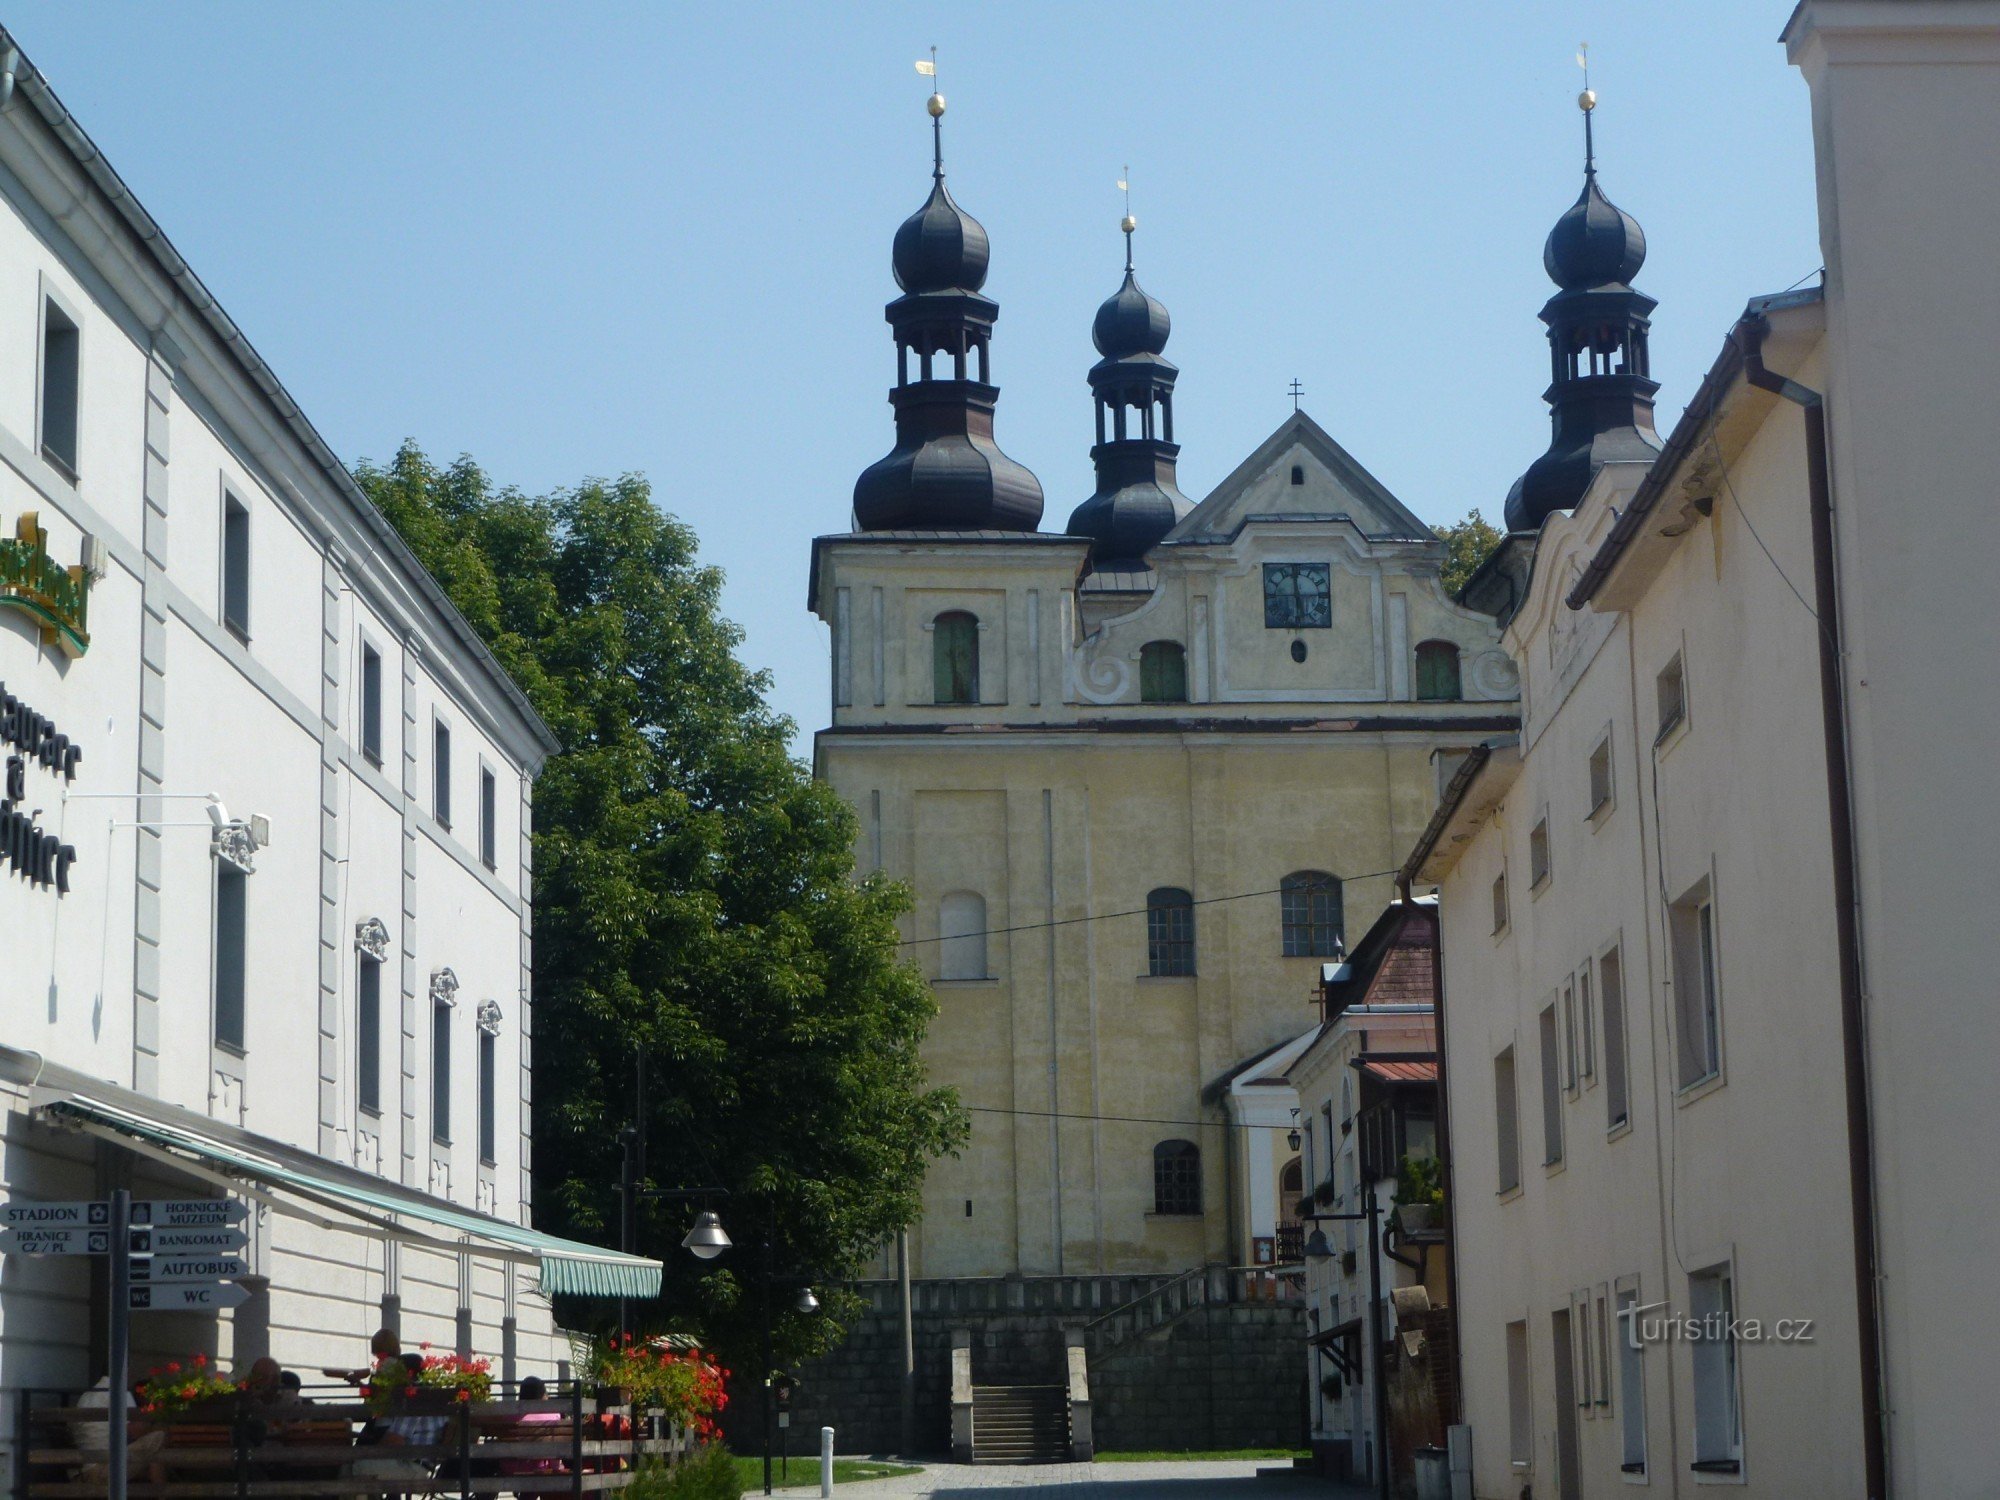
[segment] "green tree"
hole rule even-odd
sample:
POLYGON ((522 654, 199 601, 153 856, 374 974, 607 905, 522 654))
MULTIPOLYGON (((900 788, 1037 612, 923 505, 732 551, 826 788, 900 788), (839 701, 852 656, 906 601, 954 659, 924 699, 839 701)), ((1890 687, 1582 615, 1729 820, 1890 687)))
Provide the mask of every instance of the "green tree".
POLYGON ((1474 508, 1462 520, 1435 529, 1437 536, 1446 543, 1446 555, 1442 570, 1442 582, 1447 594, 1455 597, 1477 569, 1498 545, 1503 534, 1484 518, 1479 509, 1474 508))
MULTIPOLYGON (((695 1207, 657 1203, 643 1210, 641 1245, 668 1265, 662 1302, 639 1310, 654 1325, 695 1326, 733 1363, 747 1366, 761 1325, 762 1243, 770 1235, 774 1271, 817 1283, 828 1313, 810 1321, 790 1314, 791 1292, 778 1297, 780 1358, 823 1348, 835 1337, 841 1305, 825 1285, 859 1272, 881 1241, 918 1217, 925 1164, 964 1139, 965 1119, 950 1091, 927 1088, 918 1049, 935 1004, 927 983, 901 955, 895 923, 908 893, 880 877, 853 882, 854 814, 788 752, 791 724, 766 705, 767 678, 736 659, 741 632, 719 615, 720 571, 697 563, 694 533, 655 507, 646 481, 634 475, 534 498, 494 486, 469 458, 441 469, 408 443, 387 466, 361 465, 357 478, 512 674, 563 744, 535 786, 535 1181, 538 1223, 606 1243, 618 1232, 619 1130, 631 1120, 637 1051, 646 1056, 649 1185, 728 1188, 721 1210, 738 1248, 706 1264, 677 1248, 695 1207)), ((602 1322, 611 1312, 602 1305, 571 1313, 602 1322)))

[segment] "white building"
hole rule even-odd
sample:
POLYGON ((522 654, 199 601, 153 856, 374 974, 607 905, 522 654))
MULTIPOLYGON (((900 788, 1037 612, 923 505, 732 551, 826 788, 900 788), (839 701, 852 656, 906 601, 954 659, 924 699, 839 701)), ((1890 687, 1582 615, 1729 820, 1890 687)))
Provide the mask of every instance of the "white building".
MULTIPOLYGON (((301 1369, 359 1362, 376 1326, 553 1373, 549 1291, 641 1289, 658 1268, 530 1230, 530 783, 555 741, 27 60, 3 45, 10 70, 0 82, 0 723, 6 769, 0 851, 0 1197, 10 1202, 233 1192, 251 1203, 252 1298, 228 1315, 148 1314, 135 1319, 135 1363, 200 1349, 237 1362, 267 1351, 301 1369)), ((102 1372, 107 1260, 9 1256, 0 1261, 0 1384, 79 1387, 102 1372)))
MULTIPOLYGON (((1715 1484, 1771 1496, 1958 1496, 1992 1493, 2000 1463, 1989 1363, 1996 1320, 1987 1263, 2000 1237, 2000 1109, 1990 1079, 2000 1028, 1991 999, 2000 820, 1983 768, 2000 716, 1976 646, 1991 634, 1991 559, 2000 540, 1989 435, 2000 368, 2000 294, 1963 268, 2000 237, 2000 4, 1804 0, 1784 36, 1812 91, 1826 284, 1752 302, 1658 457, 1600 453, 1565 496, 1527 481, 1508 544, 1470 590, 1498 612, 1522 676, 1523 730, 1464 763, 1404 873, 1443 891, 1443 1010, 1465 1394, 1477 1496, 1613 1496, 1638 1483, 1683 1495, 1715 1484)), ((1557 379, 1631 383, 1633 344, 1615 337, 1642 251, 1593 187, 1551 239, 1550 267, 1605 273, 1558 296, 1595 298, 1614 363, 1557 379)))

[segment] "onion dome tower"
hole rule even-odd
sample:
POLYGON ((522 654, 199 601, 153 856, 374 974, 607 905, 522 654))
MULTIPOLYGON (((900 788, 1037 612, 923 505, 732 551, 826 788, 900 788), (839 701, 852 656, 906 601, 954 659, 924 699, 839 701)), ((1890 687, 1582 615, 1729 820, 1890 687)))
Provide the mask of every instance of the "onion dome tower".
POLYGON ((1103 358, 1088 372, 1096 409, 1096 442, 1091 454, 1096 473, 1096 492, 1069 517, 1067 534, 1091 538, 1093 567, 1138 563, 1193 507, 1177 486, 1172 400, 1178 368, 1162 356, 1172 327, 1166 307, 1139 287, 1134 274, 1132 239, 1138 223, 1128 208, 1121 225, 1126 241, 1125 275, 1121 287, 1099 307, 1093 323, 1092 340, 1103 358))
POLYGON ((852 496, 856 525, 863 531, 911 529, 1034 531, 1043 511, 1043 490, 1033 474, 998 450, 992 433, 998 388, 989 383, 989 343, 998 305, 981 295, 991 250, 985 229, 955 203, 945 184, 940 136, 945 99, 934 92, 927 101, 934 132, 934 184, 926 204, 897 229, 891 254, 896 281, 904 293, 884 310, 898 348, 898 382, 890 396, 897 426, 894 451, 861 473, 852 496), (976 360, 976 379, 967 366, 976 360))
POLYGON ((1653 400, 1659 386, 1650 378, 1647 340, 1654 300, 1630 286, 1646 257, 1646 240, 1638 222, 1606 199, 1597 182, 1591 126, 1597 96, 1587 86, 1577 99, 1584 116, 1586 155, 1584 186, 1578 200, 1557 220, 1544 245, 1544 268, 1559 289, 1541 310, 1552 351, 1552 383, 1543 397, 1552 408, 1552 443, 1518 480, 1504 505, 1509 531, 1533 531, 1552 513, 1577 506, 1601 464, 1620 461, 1651 462, 1662 445, 1654 429, 1653 400))

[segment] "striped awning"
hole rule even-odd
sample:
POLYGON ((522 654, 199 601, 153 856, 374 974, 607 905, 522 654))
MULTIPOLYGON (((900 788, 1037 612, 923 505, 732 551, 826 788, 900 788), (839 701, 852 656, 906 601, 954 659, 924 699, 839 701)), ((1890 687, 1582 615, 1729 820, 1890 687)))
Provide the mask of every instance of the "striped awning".
POLYGON ((165 1103, 144 1111, 76 1091, 39 1091, 35 1106, 48 1116, 236 1190, 265 1189, 257 1194, 276 1209, 320 1222, 457 1252, 483 1253, 516 1262, 539 1263, 542 1293, 641 1299, 659 1296, 664 1271, 660 1262, 553 1236, 451 1203, 273 1141, 227 1127, 165 1103), (317 1210, 334 1210, 358 1223, 328 1222, 317 1210))

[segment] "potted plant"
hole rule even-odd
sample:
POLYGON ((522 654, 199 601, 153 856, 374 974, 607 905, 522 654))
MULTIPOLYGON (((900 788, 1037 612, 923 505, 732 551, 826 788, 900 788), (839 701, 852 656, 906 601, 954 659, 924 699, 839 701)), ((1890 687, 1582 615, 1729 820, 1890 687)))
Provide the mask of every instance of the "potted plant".
POLYGON ((401 1411, 443 1411, 491 1399, 490 1363, 486 1359, 462 1357, 456 1354, 434 1355, 423 1345, 424 1363, 420 1370, 412 1371, 399 1355, 386 1356, 376 1362, 363 1398, 371 1411, 380 1414, 401 1411))
POLYGON ((1443 1205, 1440 1163, 1437 1158, 1430 1156, 1415 1157, 1406 1155, 1401 1160, 1393 1202, 1400 1232, 1405 1238, 1425 1233, 1437 1225, 1443 1205))
POLYGON ((1314 1193, 1315 1200, 1322 1206, 1331 1205, 1336 1202, 1339 1195, 1334 1181, 1330 1178, 1318 1185, 1314 1193))
POLYGON ((244 1387, 242 1382, 231 1381, 217 1373, 207 1355, 197 1353, 182 1361, 172 1361, 151 1370, 137 1392, 138 1408, 142 1415, 167 1423, 179 1422, 209 1424, 231 1421, 237 1409, 236 1398, 244 1387))

